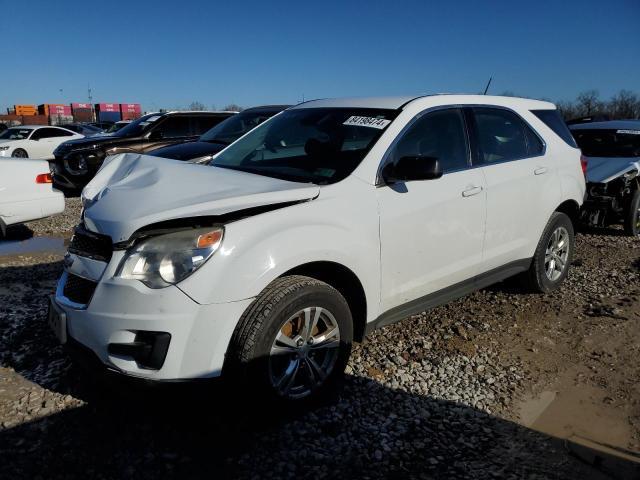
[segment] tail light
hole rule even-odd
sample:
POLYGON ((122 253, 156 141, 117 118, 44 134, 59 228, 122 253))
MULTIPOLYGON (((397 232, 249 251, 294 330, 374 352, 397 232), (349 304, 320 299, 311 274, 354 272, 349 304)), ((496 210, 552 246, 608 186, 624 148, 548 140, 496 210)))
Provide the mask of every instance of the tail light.
POLYGON ((51 173, 45 173, 37 175, 35 180, 37 184, 50 184, 53 182, 51 173))
POLYGON ((583 174, 585 177, 586 179, 588 160, 587 162, 587 158, 583 155, 581 155, 580 160, 583 174))

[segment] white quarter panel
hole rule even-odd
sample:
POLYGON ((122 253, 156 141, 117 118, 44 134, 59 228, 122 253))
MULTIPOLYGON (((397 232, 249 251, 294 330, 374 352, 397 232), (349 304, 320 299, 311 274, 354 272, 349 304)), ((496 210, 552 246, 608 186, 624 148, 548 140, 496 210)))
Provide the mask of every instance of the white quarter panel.
POLYGON ((405 182, 390 186, 383 186, 377 189, 380 213, 381 249, 381 290, 383 311, 468 279, 477 274, 481 264, 485 217, 485 187, 482 173, 478 168, 446 174, 437 180, 405 182), (464 197, 463 193, 479 187, 479 193, 464 197))
POLYGON ((35 181, 37 175, 50 172, 48 162, 43 160, 4 158, 0 160, 0 218, 8 225, 37 219, 62 212, 64 208, 64 197, 62 193, 52 189, 51 184, 39 184, 35 181))

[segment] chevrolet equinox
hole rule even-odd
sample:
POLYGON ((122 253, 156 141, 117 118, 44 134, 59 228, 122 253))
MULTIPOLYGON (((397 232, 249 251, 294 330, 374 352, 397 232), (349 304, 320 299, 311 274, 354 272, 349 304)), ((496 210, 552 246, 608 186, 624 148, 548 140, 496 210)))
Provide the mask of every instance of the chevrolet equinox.
POLYGON ((556 290, 567 277, 574 251, 574 227, 586 188, 578 148, 562 138, 568 136, 552 103, 525 99, 467 95, 438 95, 396 98, 329 99, 305 102, 274 116, 217 154, 209 164, 191 164, 131 153, 110 156, 83 192, 83 213, 64 260, 65 269, 50 303, 49 322, 59 339, 82 358, 89 358, 101 369, 153 382, 223 377, 239 388, 285 404, 306 402, 334 389, 340 382, 353 344, 371 331, 517 274, 529 289, 542 293, 556 290))

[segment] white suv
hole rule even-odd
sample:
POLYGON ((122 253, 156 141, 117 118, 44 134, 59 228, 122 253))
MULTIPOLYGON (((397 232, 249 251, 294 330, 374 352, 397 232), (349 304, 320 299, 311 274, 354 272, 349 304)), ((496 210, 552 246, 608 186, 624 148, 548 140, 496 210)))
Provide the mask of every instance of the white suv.
POLYGON ((278 114, 219 153, 209 165, 188 164, 135 154, 111 156, 83 193, 84 212, 65 259, 65 270, 51 303, 49 320, 61 341, 111 371, 159 382, 225 376, 237 385, 284 402, 313 398, 331 388, 342 376, 354 340, 359 341, 370 331, 519 273, 539 293, 554 290, 566 279, 574 248, 572 220, 576 218, 586 189, 578 150, 564 141, 536 112, 547 111, 543 118, 557 116, 553 103, 488 96, 442 95, 413 98, 374 98, 319 100, 301 104, 278 114))

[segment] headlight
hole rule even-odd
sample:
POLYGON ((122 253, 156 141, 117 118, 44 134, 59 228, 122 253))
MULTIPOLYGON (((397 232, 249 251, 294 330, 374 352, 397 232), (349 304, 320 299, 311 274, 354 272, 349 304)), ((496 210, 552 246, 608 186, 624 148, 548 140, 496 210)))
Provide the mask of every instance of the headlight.
POLYGON ((5 151, 9 149, 11 147, 9 146, 0 146, 0 151, 5 151))
POLYGON ((141 281, 150 288, 163 288, 182 281, 194 272, 208 260, 220 246, 223 238, 224 231, 223 227, 209 228, 195 229, 152 237, 137 244, 127 251, 126 255, 121 263, 116 276, 123 278, 136 279, 141 281))

